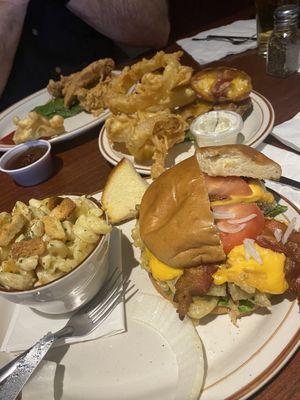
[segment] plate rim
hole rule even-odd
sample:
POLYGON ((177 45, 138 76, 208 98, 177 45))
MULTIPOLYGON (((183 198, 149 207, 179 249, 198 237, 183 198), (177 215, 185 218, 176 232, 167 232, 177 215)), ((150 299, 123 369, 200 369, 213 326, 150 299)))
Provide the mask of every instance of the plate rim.
MULTIPOLYGON (((256 147, 263 142, 263 141, 270 133, 274 125, 275 117, 275 113, 272 105, 268 99, 260 93, 254 90, 251 91, 250 98, 252 94, 252 96, 261 109, 261 104, 257 101, 257 97, 267 107, 269 119, 267 124, 263 132, 259 136, 252 140, 249 140, 245 145, 252 147, 256 147)), ((128 158, 126 154, 122 157, 119 157, 112 148, 108 142, 107 146, 104 140, 108 140, 106 133, 105 125, 103 125, 100 130, 98 138, 98 145, 100 152, 105 159, 111 164, 115 166, 124 157, 128 158)), ((143 166, 134 162, 134 167, 140 174, 147 175, 151 175, 151 167, 143 166)))
MULTIPOLYGON (((87 131, 87 130, 96 126, 105 120, 111 113, 109 109, 105 109, 102 113, 91 121, 77 128, 67 132, 65 132, 58 136, 54 137, 48 140, 52 144, 63 142, 74 138, 82 134, 87 131)), ((47 88, 43 88, 35 92, 13 104, 9 107, 4 110, 0 113, 0 126, 3 119, 9 116, 9 114, 13 112, 22 106, 36 97, 40 96, 44 94, 48 93, 47 88)), ((0 144, 0 152, 5 152, 13 148, 18 145, 0 144)), ((91 113, 87 113, 86 111, 81 111, 86 114, 91 115, 91 113)), ((6 137, 9 133, 8 134, 2 137, 6 137)), ((79 113, 78 116, 82 113, 79 113)))

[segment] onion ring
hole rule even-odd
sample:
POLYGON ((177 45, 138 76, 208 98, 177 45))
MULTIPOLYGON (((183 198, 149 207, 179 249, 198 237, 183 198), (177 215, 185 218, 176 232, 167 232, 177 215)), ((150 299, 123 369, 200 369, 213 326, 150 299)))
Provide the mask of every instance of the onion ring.
POLYGON ((144 59, 130 67, 125 67, 120 75, 114 78, 109 85, 105 98, 105 103, 113 114, 121 113, 131 114, 137 111, 147 110, 150 107, 154 105, 156 110, 160 110, 190 103, 194 100, 196 96, 194 91, 190 87, 186 87, 190 80, 192 73, 192 68, 179 64, 179 58, 183 55, 181 51, 175 53, 167 54, 160 50, 151 60, 144 59), (162 74, 156 76, 151 73, 164 67, 162 74), (178 92, 171 98, 171 91, 178 87, 178 92), (128 92, 133 85, 136 85, 134 92, 128 92))

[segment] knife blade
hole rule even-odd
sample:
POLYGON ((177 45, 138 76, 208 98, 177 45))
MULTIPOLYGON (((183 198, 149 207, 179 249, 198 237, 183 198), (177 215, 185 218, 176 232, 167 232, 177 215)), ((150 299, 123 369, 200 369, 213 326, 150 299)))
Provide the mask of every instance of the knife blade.
POLYGON ((288 185, 297 189, 300 190, 300 182, 283 176, 281 176, 279 180, 279 182, 283 184, 288 185))

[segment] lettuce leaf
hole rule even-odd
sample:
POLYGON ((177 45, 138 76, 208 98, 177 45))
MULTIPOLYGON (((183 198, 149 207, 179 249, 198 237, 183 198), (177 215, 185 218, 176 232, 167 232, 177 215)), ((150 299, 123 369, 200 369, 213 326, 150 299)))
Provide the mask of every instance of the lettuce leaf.
POLYGON ((280 204, 276 204, 275 207, 274 207, 266 212, 265 215, 268 217, 273 218, 278 215, 287 211, 288 207, 280 204))
POLYGON ((254 307, 254 305, 251 301, 247 300, 239 300, 238 310, 241 312, 247 312, 251 311, 254 307))
POLYGON ((55 115, 59 115, 63 117, 64 118, 68 118, 73 116, 76 115, 82 111, 83 111, 82 107, 78 104, 75 104, 69 108, 64 107, 64 99, 62 98, 54 98, 45 104, 40 106, 35 107, 32 111, 34 111, 43 116, 49 119, 53 117, 55 115))
POLYGON ((218 306, 224 307, 228 307, 229 305, 228 298, 226 297, 221 297, 218 301, 218 306))
POLYGON ((185 142, 191 142, 195 141, 195 139, 190 130, 188 129, 185 133, 184 143, 185 142))

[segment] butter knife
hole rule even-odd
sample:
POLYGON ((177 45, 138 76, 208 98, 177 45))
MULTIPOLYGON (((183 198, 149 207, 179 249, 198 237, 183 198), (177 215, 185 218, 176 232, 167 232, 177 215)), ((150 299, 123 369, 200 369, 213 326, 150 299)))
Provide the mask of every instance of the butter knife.
POLYGON ((300 190, 300 182, 283 176, 281 176, 279 180, 279 182, 285 185, 288 185, 297 189, 300 190))
POLYGON ((15 400, 25 384, 30 377, 32 373, 44 357, 52 345, 56 338, 51 332, 49 332, 28 351, 17 359, 17 368, 1 383, 0 388, 0 399, 7 400, 15 400))

